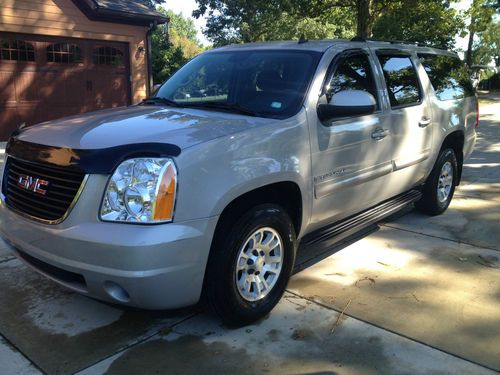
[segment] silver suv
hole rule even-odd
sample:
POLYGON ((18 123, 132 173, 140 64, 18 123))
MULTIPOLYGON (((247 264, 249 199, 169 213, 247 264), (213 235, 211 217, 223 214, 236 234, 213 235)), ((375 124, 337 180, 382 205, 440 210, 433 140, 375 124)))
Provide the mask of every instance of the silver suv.
POLYGON ((149 309, 172 309, 205 301, 229 326, 247 324, 268 314, 282 296, 293 269, 297 252, 308 248, 318 252, 411 203, 431 216, 442 213, 448 206, 461 177, 462 165, 474 147, 478 117, 477 101, 467 74, 456 55, 447 51, 398 43, 355 40, 345 41, 284 42, 231 46, 208 51, 192 60, 161 86, 155 96, 136 105, 71 117, 17 130, 7 145, 0 209, 0 233, 16 255, 36 270, 63 285, 97 299, 149 309))

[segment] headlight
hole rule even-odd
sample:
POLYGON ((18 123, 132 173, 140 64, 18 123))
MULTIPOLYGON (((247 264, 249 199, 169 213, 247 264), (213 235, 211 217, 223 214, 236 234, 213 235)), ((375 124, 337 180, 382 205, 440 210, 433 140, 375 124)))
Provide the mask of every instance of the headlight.
POLYGON ((167 158, 135 158, 122 162, 116 169, 107 185, 100 212, 100 218, 104 221, 150 223, 167 222, 173 219, 177 179, 176 169, 172 160, 167 158))

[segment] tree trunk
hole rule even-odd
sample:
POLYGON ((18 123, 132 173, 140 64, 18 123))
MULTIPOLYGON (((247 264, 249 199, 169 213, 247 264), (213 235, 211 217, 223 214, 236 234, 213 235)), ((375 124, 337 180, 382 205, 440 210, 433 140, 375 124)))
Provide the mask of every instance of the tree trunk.
POLYGON ((469 28, 469 34, 468 47, 466 53, 466 58, 465 58, 468 68, 471 68, 472 64, 472 63, 473 42, 475 33, 474 30, 475 18, 471 16, 471 22, 469 28))
POLYGON ((372 0, 356 0, 357 16, 357 37, 367 38, 371 37, 373 23, 371 19, 370 5, 372 0))

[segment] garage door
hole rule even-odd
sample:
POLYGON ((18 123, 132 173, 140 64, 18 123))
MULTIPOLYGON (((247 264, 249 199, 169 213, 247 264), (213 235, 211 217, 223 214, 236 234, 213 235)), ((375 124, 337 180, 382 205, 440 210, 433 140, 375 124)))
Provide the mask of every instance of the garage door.
POLYGON ((0 33, 0 140, 6 140, 12 132, 23 122, 29 125, 70 115, 101 109, 128 105, 130 100, 128 44, 90 40, 53 38, 16 34, 0 33))

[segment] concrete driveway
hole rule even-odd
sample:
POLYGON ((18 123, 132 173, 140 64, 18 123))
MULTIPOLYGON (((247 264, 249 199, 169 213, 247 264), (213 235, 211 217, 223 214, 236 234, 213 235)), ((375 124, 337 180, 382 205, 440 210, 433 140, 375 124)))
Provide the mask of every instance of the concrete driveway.
POLYGON ((88 299, 59 287, 32 272, 15 259, 0 245, 0 367, 5 374, 67 374, 205 373, 356 374, 429 374, 486 374, 500 371, 500 131, 500 102, 489 101, 481 106, 480 137, 474 154, 465 164, 463 181, 448 211, 439 217, 430 218, 409 210, 391 218, 348 246, 333 249, 327 254, 301 258, 308 266, 293 277, 286 295, 269 317, 258 324, 237 330, 226 330, 218 321, 195 309, 156 313, 119 308, 88 299))

